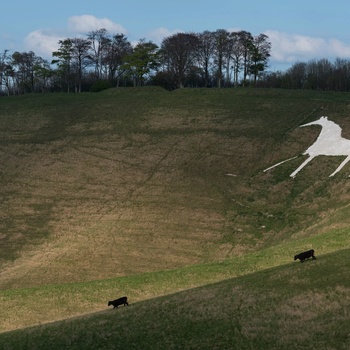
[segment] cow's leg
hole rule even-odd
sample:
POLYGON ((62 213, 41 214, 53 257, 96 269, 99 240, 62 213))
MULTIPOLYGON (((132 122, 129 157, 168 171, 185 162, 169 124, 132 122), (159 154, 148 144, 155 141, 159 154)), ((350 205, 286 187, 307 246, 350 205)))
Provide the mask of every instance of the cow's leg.
POLYGON ((343 168, 348 161, 350 161, 350 155, 346 157, 346 158, 338 167, 330 176, 331 177, 333 176, 343 168))

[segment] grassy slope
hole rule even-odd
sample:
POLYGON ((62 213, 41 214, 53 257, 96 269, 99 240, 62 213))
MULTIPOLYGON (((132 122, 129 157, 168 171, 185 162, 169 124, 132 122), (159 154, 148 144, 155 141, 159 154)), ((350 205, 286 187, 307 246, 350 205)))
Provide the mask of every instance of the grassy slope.
POLYGON ((349 99, 346 94, 269 90, 184 90, 171 93, 154 88, 135 90, 110 90, 101 94, 29 96, 0 99, 0 146, 2 190, 1 255, 0 285, 2 306, 2 331, 105 309, 106 300, 118 293, 127 293, 134 302, 288 263, 294 252, 311 246, 323 254, 350 247, 348 243, 348 165, 333 179, 327 177, 340 162, 340 157, 316 159, 294 179, 287 177, 302 161, 300 157, 265 174, 263 168, 304 151, 318 134, 317 128, 296 128, 299 124, 327 115, 342 126, 345 137, 350 138, 349 99), (17 302, 23 313, 19 317, 13 302, 17 302), (150 272, 177 268, 159 273, 150 272))
MULTIPOLYGON (((122 294, 127 294, 132 304, 140 301, 175 292, 200 286, 281 266, 298 266, 298 262, 293 262, 294 253, 314 247, 319 260, 334 253, 334 261, 342 260, 341 256, 337 256, 338 252, 350 249, 350 237, 348 229, 337 229, 319 235, 292 240, 232 259, 228 259, 219 263, 200 264, 178 269, 147 273, 139 275, 81 283, 58 284, 29 288, 25 288, 0 291, 2 310, 0 317, 0 331, 26 327, 35 324, 40 324, 51 321, 93 312, 98 312, 106 309, 108 300, 122 294)), ((348 269, 345 269, 348 260, 344 258, 343 267, 338 275, 339 281, 347 279, 348 269)), ((338 263, 335 262, 334 271, 338 269, 338 263)), ((306 289, 310 287, 306 285, 306 289)))
POLYGON ((197 349, 281 349, 302 349, 307 348, 330 349, 347 349, 350 344, 348 332, 350 324, 348 312, 350 304, 350 285, 348 277, 349 268, 347 261, 349 249, 332 254, 320 255, 316 261, 308 261, 303 264, 296 262, 235 278, 226 279, 216 283, 166 296, 134 303, 116 310, 105 310, 86 316, 12 332, 0 334, 0 349, 25 349, 29 348, 42 349, 97 349, 162 349, 166 348, 197 349))

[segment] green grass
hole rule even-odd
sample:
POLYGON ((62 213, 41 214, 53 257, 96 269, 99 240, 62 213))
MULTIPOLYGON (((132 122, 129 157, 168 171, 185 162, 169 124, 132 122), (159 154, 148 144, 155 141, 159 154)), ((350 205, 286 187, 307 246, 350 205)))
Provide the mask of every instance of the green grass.
MULTIPOLYGON (((342 302, 338 300, 344 295, 346 268, 343 260, 349 247, 349 165, 332 178, 328 177, 342 161, 342 157, 317 157, 292 180, 288 175, 304 161, 302 156, 264 173, 267 167, 299 154, 310 146, 319 133, 318 127, 298 128, 299 125, 326 115, 343 128, 343 136, 350 139, 349 96, 343 93, 262 89, 183 89, 170 92, 154 87, 136 89, 112 89, 94 94, 43 94, 0 98, 0 213, 0 298, 2 306, 0 317, 0 332, 86 315, 90 315, 46 327, 25 329, 17 344, 20 349, 34 341, 38 348, 50 339, 58 343, 51 348, 66 346, 88 348, 96 341, 103 348, 112 347, 115 342, 137 348, 151 348, 150 338, 157 345, 169 338, 168 348, 198 348, 199 340, 212 330, 202 347, 236 348, 292 348, 292 334, 300 334, 299 347, 305 339, 317 341, 321 348, 343 348, 344 333, 339 332, 339 341, 333 344, 337 321, 343 327, 342 302), (319 327, 309 319, 298 319, 303 302, 319 298, 331 314, 325 315, 312 302, 321 321, 319 327), (298 283, 295 292, 288 280, 293 272, 309 269, 321 286, 317 293, 306 274, 298 283), (320 257, 317 261, 298 265, 292 261, 293 254, 312 247, 320 257), (121 294, 129 295, 132 307, 107 312, 107 301, 121 294), (215 302, 204 303, 206 293, 227 301, 229 308, 218 304, 217 316, 209 317, 215 308, 215 302), (265 288, 271 288, 274 273, 280 276, 281 285, 264 299, 264 276, 269 276, 265 288), (292 302, 287 312, 295 322, 285 320, 275 304, 281 306, 283 300, 292 302), (117 314, 124 328, 124 339, 109 320, 117 314), (245 309, 241 301, 246 293, 262 308, 247 303, 252 310, 245 309), (238 311, 248 312, 252 324, 250 329, 238 311), (303 331, 309 321, 313 328, 309 338, 303 331), (238 287, 238 299, 231 298, 229 291, 238 287), (133 324, 136 313, 142 314, 142 319, 133 324), (182 297, 192 301, 179 307, 182 297), (160 312, 159 316, 149 314, 153 307, 160 312), (99 328, 106 325, 112 331, 105 333, 99 328), (341 286, 332 295, 331 288, 336 284, 341 286), (297 297, 305 288, 305 300, 297 297), (190 315, 184 316, 187 304, 190 315), (166 326, 159 332, 161 322, 166 326), (83 330, 83 324, 92 326, 83 330), (322 281, 321 266, 325 273, 322 281), (172 322, 177 332, 172 332, 172 322)), ((14 333, 3 333, 0 337, 11 338, 14 333)))
POLYGON ((53 349, 69 348, 74 349, 110 349, 162 349, 166 348, 197 349, 229 349, 233 348, 246 349, 283 349, 307 348, 305 344, 311 344, 315 348, 326 348, 345 349, 349 346, 348 329, 350 322, 346 311, 350 305, 348 278, 344 278, 347 273, 347 257, 349 253, 349 249, 319 256, 317 260, 303 263, 292 263, 235 278, 229 278, 219 282, 169 295, 131 304, 127 307, 122 307, 117 310, 104 310, 90 315, 27 329, 0 334, 0 343, 3 349, 24 349, 28 348, 43 349, 49 347, 53 349))
POLYGON ((249 254, 215 263, 214 262, 200 265, 194 265, 179 269, 146 273, 139 275, 122 277, 115 279, 99 280, 86 283, 71 283, 61 285, 57 284, 40 287, 15 289, 0 291, 0 298, 2 306, 2 312, 0 318, 0 332, 75 316, 82 314, 100 311, 106 309, 107 301, 123 294, 128 295, 130 302, 133 303, 163 295, 167 295, 179 291, 205 285, 223 280, 250 274, 296 263, 292 260, 296 253, 309 249, 314 248, 318 257, 322 259, 327 255, 350 249, 350 237, 348 229, 339 229, 311 237, 295 239, 249 254), (17 307, 12 307, 15 303, 21 310, 20 314, 17 307))

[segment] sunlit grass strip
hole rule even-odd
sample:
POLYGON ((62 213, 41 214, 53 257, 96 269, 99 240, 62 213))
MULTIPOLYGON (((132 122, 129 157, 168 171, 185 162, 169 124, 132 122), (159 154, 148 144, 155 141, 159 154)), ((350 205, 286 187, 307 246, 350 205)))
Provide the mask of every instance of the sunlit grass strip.
POLYGON ((100 311, 107 309, 107 301, 127 294, 130 304, 140 301, 216 282, 233 277, 241 276, 283 265, 296 264, 293 260, 294 254, 313 247, 318 258, 322 260, 322 255, 350 248, 350 237, 348 229, 341 229, 332 231, 316 236, 287 242, 283 244, 253 253, 220 262, 190 266, 184 268, 105 280, 82 283, 55 285, 26 289, 17 289, 0 291, 0 301, 2 308, 0 315, 0 332, 67 318, 83 314, 100 311), (20 307, 21 313, 17 312, 20 307))
POLYGON ((349 344, 348 330, 350 325, 348 310, 350 306, 350 280, 346 277, 348 272, 347 261, 349 250, 344 250, 321 256, 315 261, 280 266, 169 295, 151 299, 114 310, 107 310, 86 316, 17 331, 0 334, 0 344, 20 350, 29 348, 44 349, 48 347, 52 349, 166 349, 170 348, 193 349, 287 349, 304 348, 306 344, 312 344, 312 348, 321 348, 346 349, 349 344))

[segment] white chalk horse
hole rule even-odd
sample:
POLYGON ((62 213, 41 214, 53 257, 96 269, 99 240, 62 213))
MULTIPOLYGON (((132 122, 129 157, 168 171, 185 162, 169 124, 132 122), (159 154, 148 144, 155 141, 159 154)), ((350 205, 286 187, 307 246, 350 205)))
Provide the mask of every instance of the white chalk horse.
MULTIPOLYGON (((322 129, 317 139, 303 154, 304 155, 308 154, 310 156, 294 171, 289 175, 294 178, 299 171, 308 164, 311 160, 317 156, 321 155, 328 156, 347 156, 344 160, 338 167, 329 177, 333 176, 343 168, 346 163, 350 161, 350 140, 346 139, 341 136, 341 132, 342 130, 339 125, 327 119, 329 118, 322 116, 321 118, 313 122, 312 122, 299 126, 302 127, 314 125, 321 125, 322 129)), ((264 170, 264 172, 277 166, 292 159, 294 159, 298 156, 291 158, 274 165, 264 170)))

